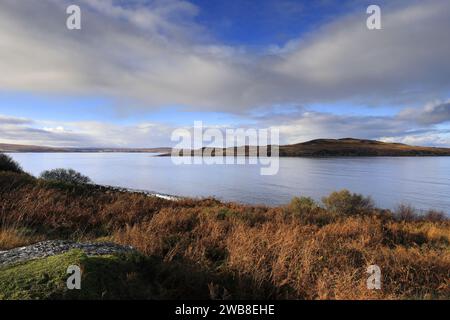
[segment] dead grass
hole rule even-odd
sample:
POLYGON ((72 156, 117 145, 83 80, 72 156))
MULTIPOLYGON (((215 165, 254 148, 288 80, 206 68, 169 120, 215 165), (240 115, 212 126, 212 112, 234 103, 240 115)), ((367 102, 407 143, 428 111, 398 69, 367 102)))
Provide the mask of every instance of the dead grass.
POLYGON ((31 235, 28 230, 13 228, 6 228, 2 227, 0 230, 0 250, 8 250, 14 248, 31 244, 41 241, 45 239, 43 236, 39 236, 31 235))
POLYGON ((5 230, 0 230, 0 250, 6 250, 17 247, 22 246, 28 243, 28 238, 21 235, 15 230, 7 229, 3 229, 5 230))
POLYGON ((437 213, 418 218, 409 211, 402 215, 374 208, 369 201, 346 192, 328 198, 327 210, 307 199, 298 199, 286 207, 270 208, 219 202, 213 199, 196 200, 188 199, 174 202, 138 194, 107 191, 88 186, 83 187, 48 183, 12 173, 0 173, 0 225, 5 226, 14 221, 15 230, 0 229, 0 245, 6 247, 24 244, 40 237, 55 238, 111 239, 116 242, 133 246, 150 257, 162 262, 160 287, 165 289, 164 298, 198 298, 208 296, 212 298, 261 299, 450 299, 450 222, 437 213), (372 264, 378 264, 382 271, 382 290, 368 290, 366 268, 372 264), (32 238, 15 231, 24 226, 33 232, 32 238))

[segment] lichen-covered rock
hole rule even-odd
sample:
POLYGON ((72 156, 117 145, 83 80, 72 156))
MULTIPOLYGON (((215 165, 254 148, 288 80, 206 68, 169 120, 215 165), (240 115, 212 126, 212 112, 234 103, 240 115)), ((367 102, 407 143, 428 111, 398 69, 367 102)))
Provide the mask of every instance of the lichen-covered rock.
MULTIPOLYGON (((73 249, 67 252, 7 265, 0 266, 0 300, 41 300, 80 299, 85 300, 114 299, 154 299, 154 279, 151 272, 153 269, 151 261, 138 253, 122 254, 123 249, 104 250, 91 250, 95 255, 89 257, 83 250, 73 249), (81 271, 80 288, 75 290, 70 289, 67 281, 70 275, 68 271, 70 266, 78 266, 81 271), (119 254, 96 255, 105 251, 121 252, 119 254)), ((48 249, 48 244, 44 245, 48 249)))
POLYGON ((17 248, 6 251, 0 251, 0 266, 3 266, 26 261, 41 258, 47 257, 67 252, 74 249, 82 250, 87 256, 92 256, 107 255, 125 253, 131 253, 136 251, 130 246, 122 246, 114 243, 96 242, 79 243, 70 241, 60 240, 50 240, 41 242, 31 245, 17 248))

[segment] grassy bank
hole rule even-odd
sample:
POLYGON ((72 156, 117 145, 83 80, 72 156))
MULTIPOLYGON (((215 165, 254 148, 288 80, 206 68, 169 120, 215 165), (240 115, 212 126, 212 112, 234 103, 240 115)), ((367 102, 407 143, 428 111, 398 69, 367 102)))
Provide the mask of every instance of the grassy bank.
MULTIPOLYGON (((418 217, 410 207, 402 207, 396 212, 374 208, 370 199, 343 191, 332 194, 319 204, 308 198, 297 198, 284 207, 272 208, 220 202, 213 199, 171 201, 145 195, 107 190, 88 185, 75 185, 41 180, 22 173, 0 171, 0 251, 46 239, 105 240, 135 246, 143 255, 122 265, 111 257, 100 257, 95 266, 117 265, 105 272, 117 273, 119 291, 111 289, 106 280, 85 290, 83 294, 88 298, 150 298, 154 299, 203 298, 226 299, 230 298, 299 299, 412 299, 450 298, 450 223, 442 213, 434 212, 418 217), (372 264, 379 265, 382 271, 382 290, 368 290, 366 268, 372 264), (97 292, 107 292, 105 297, 97 292)), ((32 274, 51 261, 36 261, 38 265, 16 266, 0 269, 0 290, 6 291, 5 283, 14 283, 17 274, 32 274), (24 268, 21 272, 13 268, 24 268)), ((49 285, 48 293, 38 288, 39 295, 30 298, 67 297, 61 288, 49 285)), ((28 297, 17 283, 3 298, 28 297)), ((81 259, 81 264, 89 265, 89 259, 72 253, 54 260, 81 259)), ((46 279, 50 282, 65 276, 59 273, 46 279)))

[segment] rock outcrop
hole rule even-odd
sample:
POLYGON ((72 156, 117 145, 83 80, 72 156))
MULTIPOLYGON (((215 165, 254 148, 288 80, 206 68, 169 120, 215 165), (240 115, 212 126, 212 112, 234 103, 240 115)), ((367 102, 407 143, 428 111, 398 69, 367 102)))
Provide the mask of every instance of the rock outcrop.
POLYGON ((130 246, 122 246, 117 244, 101 242, 97 243, 96 242, 80 243, 62 240, 50 240, 23 247, 13 249, 6 251, 0 251, 0 267, 3 266, 17 263, 40 258, 43 258, 59 254, 64 253, 73 249, 79 249, 85 252, 89 256, 107 255, 125 253, 131 253, 136 251, 130 246))

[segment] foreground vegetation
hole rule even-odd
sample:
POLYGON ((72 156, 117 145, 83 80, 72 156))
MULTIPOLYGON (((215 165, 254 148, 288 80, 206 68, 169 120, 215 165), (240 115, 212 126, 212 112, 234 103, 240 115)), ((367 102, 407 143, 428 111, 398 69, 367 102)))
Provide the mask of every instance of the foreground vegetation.
POLYGON ((157 288, 154 284, 154 276, 150 272, 154 270, 154 264, 151 259, 138 255, 107 255, 91 257, 86 256, 82 251, 73 250, 66 253, 5 267, 0 272, 0 299, 124 299, 141 299, 157 297, 157 288), (78 265, 83 271, 82 290, 68 290, 66 284, 67 274, 66 270, 69 265, 78 265))
POLYGON ((411 207, 402 206, 395 212, 375 208, 370 199, 345 191, 333 193, 320 204, 309 198, 296 198, 288 205, 281 207, 250 206, 233 203, 223 203, 214 199, 186 199, 171 201, 141 194, 115 191, 92 185, 74 184, 35 178, 20 172, 0 171, 0 251, 46 239, 58 239, 111 241, 134 246, 141 253, 129 256, 108 256, 89 258, 78 251, 12 266, 0 268, 0 298, 86 298, 223 299, 450 299, 450 223, 443 213, 431 211, 419 217, 411 207), (83 266, 83 289, 78 292, 67 292, 61 284, 66 276, 64 266, 78 263, 83 266), (368 290, 366 268, 373 264, 380 266, 382 273, 382 290, 368 290))

